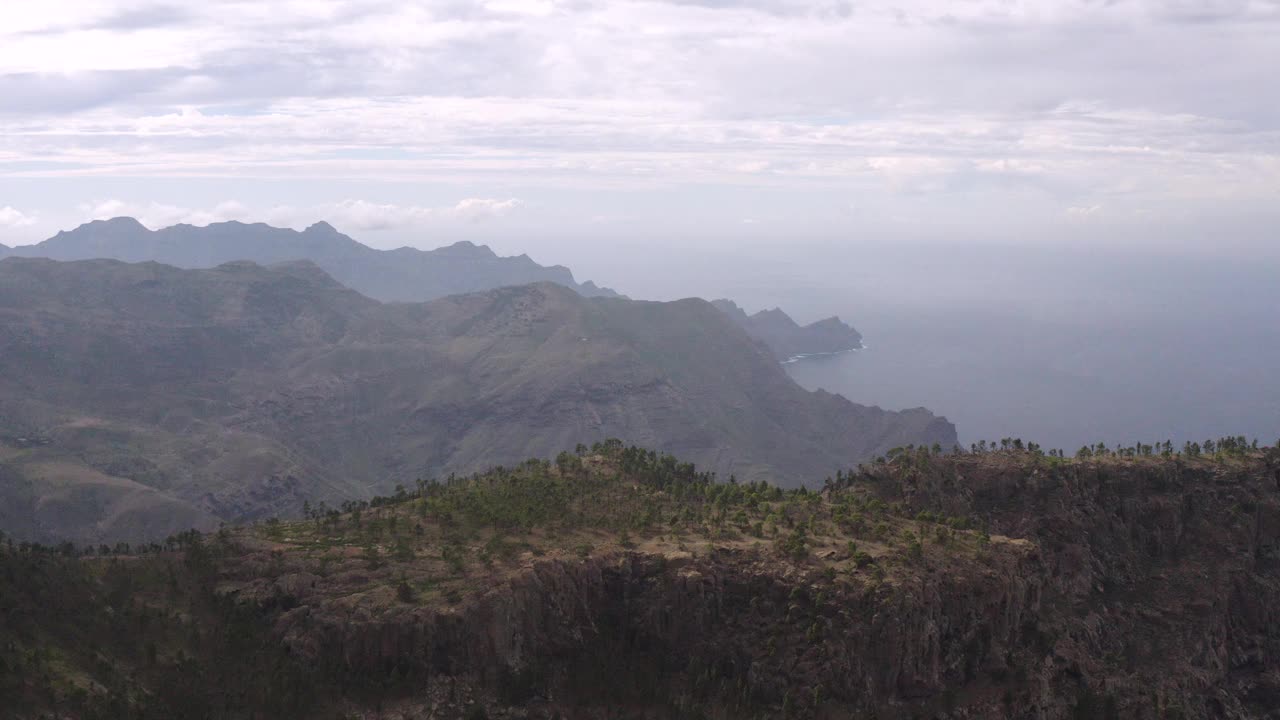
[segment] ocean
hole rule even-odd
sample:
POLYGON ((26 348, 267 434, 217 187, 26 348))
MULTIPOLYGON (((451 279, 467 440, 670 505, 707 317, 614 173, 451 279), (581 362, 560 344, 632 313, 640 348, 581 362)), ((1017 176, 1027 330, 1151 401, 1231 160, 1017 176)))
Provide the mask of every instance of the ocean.
MULTIPOLYGON (((1239 434, 1271 444, 1280 439, 1280 262, 1243 253, 1163 253, 1150 251, 947 245, 859 246, 779 252, 757 249, 710 261, 706 256, 667 263, 659 283, 634 282, 653 296, 730 297, 750 312, 778 305, 804 323, 836 313, 864 334, 865 350, 787 363, 786 370, 802 387, 834 391, 856 402, 894 409, 923 406, 955 422, 962 444, 1016 437, 1072 452, 1085 444, 1201 440, 1239 434)), ((643 268, 631 267, 630 278, 644 277, 643 268)))

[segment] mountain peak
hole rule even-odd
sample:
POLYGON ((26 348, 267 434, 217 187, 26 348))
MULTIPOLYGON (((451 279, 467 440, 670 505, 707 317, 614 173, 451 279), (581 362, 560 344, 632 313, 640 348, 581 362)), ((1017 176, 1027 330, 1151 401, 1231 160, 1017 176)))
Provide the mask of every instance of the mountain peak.
POLYGON ((785 361, 808 355, 837 353, 862 347, 860 334, 854 329, 833 316, 802 327, 783 311, 776 307, 758 312, 749 316, 731 300, 721 299, 713 302, 715 306, 728 315, 751 336, 765 343, 779 360, 785 361))
POLYGON ((143 224, 135 218, 131 216, 117 216, 112 218, 96 221, 116 226, 143 227, 143 224))
POLYGON ((107 219, 96 219, 82 224, 71 232, 88 229, 104 229, 119 232, 152 232, 137 219, 129 216, 120 216, 107 219))
POLYGON ((332 225, 325 221, 321 220, 307 227, 303 232, 310 233, 318 233, 337 234, 338 232, 332 225))
POLYGON ((794 323, 791 317, 778 307, 775 307, 770 309, 762 310, 754 316, 759 318, 794 323))
POLYGON ((468 257, 485 258, 497 257, 495 253, 486 245, 478 245, 470 241, 462 240, 447 246, 439 248, 433 252, 439 253, 444 255, 468 257))
POLYGON ((252 260, 266 266, 289 260, 310 259, 337 281, 380 301, 421 301, 450 295, 548 279, 595 296, 614 294, 604 288, 580 286, 565 267, 542 267, 526 256, 500 257, 489 247, 464 240, 429 252, 409 247, 384 252, 362 244, 325 221, 317 221, 300 232, 259 223, 221 222, 205 226, 177 225, 152 231, 131 217, 97 220, 28 248, 0 250, 0 255, 42 256, 60 260, 111 258, 132 262, 152 260, 183 268, 210 268, 232 260, 252 260))

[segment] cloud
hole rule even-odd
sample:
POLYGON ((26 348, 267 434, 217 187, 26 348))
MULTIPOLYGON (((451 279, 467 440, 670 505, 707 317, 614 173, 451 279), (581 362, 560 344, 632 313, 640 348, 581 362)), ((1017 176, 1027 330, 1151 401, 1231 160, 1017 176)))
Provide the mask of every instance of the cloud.
POLYGON ((506 216, 523 205, 518 199, 466 198, 452 206, 436 207, 379 203, 358 199, 348 199, 335 203, 299 208, 288 206, 278 206, 267 212, 268 220, 291 226, 304 226, 319 220, 325 220, 340 228, 349 228, 353 230, 377 231, 421 227, 426 225, 454 222, 473 223, 506 216))
POLYGON ((405 206, 375 203, 363 200, 348 199, 334 205, 311 208, 309 214, 320 216, 339 227, 360 230, 382 230, 420 225, 432 219, 437 213, 436 209, 417 206, 405 206))
POLYGON ((1085 206, 1074 206, 1067 208, 1066 213, 1069 217, 1077 219, 1082 219, 1098 215, 1102 210, 1102 206, 1096 204, 1085 206))
POLYGON ((453 217, 470 222, 476 222, 505 216, 519 208, 522 204, 519 200, 512 198, 501 200, 486 198, 469 198, 459 201, 449 212, 453 217))
MULTIPOLYGON (((36 22, 35 26, 20 30, 20 34, 37 36, 46 35, 62 35, 83 31, 123 31, 127 32, 183 25, 194 18, 190 12, 175 5, 156 5, 150 4, 134 5, 127 3, 118 3, 120 7, 102 7, 105 13, 80 22, 56 22, 46 25, 38 23, 42 18, 38 12, 30 15, 36 22)), ((81 3, 79 10, 85 13, 93 12, 94 7, 84 7, 95 3, 81 3)))
POLYGON ((103 30, 115 30, 132 31, 176 26, 185 24, 193 18, 190 12, 176 5, 143 5, 143 6, 123 8, 97 21, 86 24, 89 28, 103 30))
MULTIPOLYGON (((8 3, 0 11, 0 180, 71 179, 94 188, 108 178, 196 184, 233 178, 283 182, 392 183, 405 188, 440 186, 461 198, 499 186, 524 197, 545 188, 584 193, 684 188, 782 191, 766 201, 782 203, 823 190, 847 195, 945 198, 965 212, 982 201, 992 217, 1027 194, 1042 194, 1045 218, 1055 220, 1081 197, 1098 197, 1114 208, 1117 196, 1140 196, 1143 207, 1266 201, 1280 185, 1280 94, 1240 90, 1270 87, 1280 63, 1280 3, 1270 0, 1149 0, 1072 2, 983 0, 962 3, 817 0, 652 0, 435 3, 329 0, 275 4, 270 14, 243 0, 160 5, 151 0, 57 0, 49 3, 8 3), (87 18, 72 27, 62 17, 87 18)), ((351 227, 379 229, 500 218, 519 208, 511 200, 475 198, 449 206, 348 200, 317 208, 283 188, 261 205, 276 212, 347 217, 351 227)), ((137 209, 163 221, 235 215, 149 204, 137 209)), ((347 186, 325 197, 357 197, 347 186)))
POLYGON ((81 111, 142 97, 174 85, 182 80, 184 74, 179 68, 97 71, 84 71, 73 73, 51 73, 27 72, 0 74, 0 93, 6 100, 0 116, 30 113, 70 112, 81 111))
MULTIPOLYGON (((453 205, 436 207, 379 203, 361 199, 349 199, 337 202, 307 206, 277 205, 257 210, 235 200, 223 201, 210 208, 196 208, 153 202, 130 202, 117 199, 109 199, 81 206, 80 212, 89 219, 107 219, 123 216, 133 217, 152 230, 177 224, 205 225, 225 221, 259 222, 300 229, 323 220, 345 231, 377 231, 415 228, 433 225, 481 222, 507 216, 524 205, 519 199, 465 198, 453 205)), ((11 212, 18 218, 24 217, 10 208, 0 209, 0 225, 6 224, 6 213, 11 212)))
POLYGON ((115 199, 109 199, 81 206, 80 211, 90 219, 101 220, 124 216, 133 217, 152 230, 177 224, 206 225, 211 223, 246 219, 249 215, 249 209, 236 201, 226 201, 208 209, 196 209, 155 202, 133 203, 115 199))
POLYGON ((37 219, 33 216, 28 215, 10 206, 0 207, 0 227, 22 227, 36 224, 37 219))

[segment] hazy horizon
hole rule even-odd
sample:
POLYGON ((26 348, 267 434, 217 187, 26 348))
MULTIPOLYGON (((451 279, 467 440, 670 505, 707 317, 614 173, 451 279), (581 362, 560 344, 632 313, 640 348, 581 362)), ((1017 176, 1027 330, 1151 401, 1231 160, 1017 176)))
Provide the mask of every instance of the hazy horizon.
MULTIPOLYGON (((802 323, 837 314, 863 333, 867 351, 788 364, 787 370, 803 387, 835 391, 857 402, 895 409, 923 406, 953 421, 964 444, 1017 436, 1069 452, 1096 442, 1202 441, 1209 437, 1242 434, 1268 444, 1280 439, 1280 388, 1274 381, 1275 358, 1280 357, 1280 325, 1274 318, 1280 303, 1280 261, 1232 252, 1153 255, 1128 249, 1004 247, 943 244, 907 246, 866 244, 859 247, 809 247, 736 261, 728 256, 684 267, 656 256, 647 282, 618 289, 652 299, 727 296, 751 312, 778 305, 802 323)), ((589 278, 606 285, 613 276, 606 270, 589 278)))
MULTIPOLYGON (((1274 359, 1280 356, 1280 326, 1273 319, 1280 302, 1280 260, 1231 250, 1151 253, 1129 248, 1007 246, 996 244, 863 242, 856 244, 797 244, 787 249, 758 244, 734 252, 688 248, 610 248, 534 254, 535 261, 566 264, 579 282, 589 280, 643 300, 729 297, 749 312, 780 306, 802 324, 836 314, 863 333, 866 350, 786 365, 787 372, 805 388, 834 391, 856 402, 895 410, 922 406, 955 422, 962 444, 1015 436, 1071 452, 1083 444, 1171 440, 1179 444, 1222 435, 1244 435, 1270 444, 1280 437, 1280 389, 1272 381, 1274 359)), ((499 254, 519 254, 516 240, 491 243, 499 254)))
POLYGON ((323 218, 375 247, 434 246, 464 238, 564 263, 571 249, 643 243, 719 249, 833 242, 989 242, 1016 245, 1123 245, 1153 250, 1221 245, 1273 253, 1280 206, 1280 96, 1271 92, 1280 63, 1280 5, 1270 0, 919 3, 668 0, 598 3, 573 0, 443 2, 323 1, 277 5, 270 14, 242 0, 217 0, 197 6, 151 0, 55 0, 0 8, 0 244, 30 244, 88 219, 131 214, 150 226, 247 218, 300 228, 323 218))
POLYGON ((464 239, 574 270, 576 276, 642 299, 730 296, 751 311, 778 304, 802 321, 839 313, 867 335, 868 352, 792 367, 797 381, 889 407, 924 405, 956 421, 965 439, 1017 433, 1064 446, 1082 439, 1116 441, 1121 421, 1144 439, 1156 431, 1280 434, 1267 361, 1280 355, 1273 328, 1280 260, 1280 94, 1264 90, 1280 81, 1280 2, 1261 0, 910 3, 768 0, 317 1, 262 8, 241 0, 188 4, 138 0, 57 0, 0 8, 0 244, 32 244, 91 219, 133 215, 149 227, 239 220, 299 228, 324 220, 371 247, 438 247, 464 239))

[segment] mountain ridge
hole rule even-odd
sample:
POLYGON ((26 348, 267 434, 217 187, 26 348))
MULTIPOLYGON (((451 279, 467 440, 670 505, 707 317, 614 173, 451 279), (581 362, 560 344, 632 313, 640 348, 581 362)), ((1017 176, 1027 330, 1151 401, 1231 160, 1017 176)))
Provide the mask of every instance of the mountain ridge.
POLYGON ((155 261, 188 269, 212 267, 236 260, 249 260, 266 265, 289 260, 310 259, 342 283, 372 298, 389 302, 420 302, 451 294, 483 290, 502 285, 552 280, 588 296, 612 296, 614 291, 574 280, 571 270, 562 266, 541 266, 526 255, 500 257, 488 247, 463 240, 431 251, 405 247, 382 251, 365 245, 320 220, 301 231, 233 220, 200 226, 183 223, 152 230, 130 216, 86 222, 72 230, 63 230, 41 243, 9 249, 8 256, 47 257, 57 260, 116 259, 131 262, 155 261))
POLYGON ((804 391, 789 378, 765 348, 704 299, 664 302, 585 297, 557 283, 542 283, 450 296, 427 303, 378 303, 337 282, 313 263, 293 262, 268 268, 245 260, 202 270, 110 260, 66 261, 9 257, 0 261, 0 411, 23 436, 48 442, 32 447, 3 446, 0 463, 34 485, 1 503, 19 514, 52 522, 41 537, 70 534, 76 529, 40 512, 41 503, 64 494, 68 517, 84 517, 102 538, 128 538, 135 520, 106 528, 80 481, 115 499, 116 479, 137 482, 187 506, 187 515, 233 520, 296 513, 305 501, 334 503, 426 477, 467 472, 612 436, 691 457, 723 475, 795 485, 899 444, 955 442, 955 426, 921 408, 896 412, 858 405, 831 393, 804 391))
POLYGON ((862 336, 852 327, 845 323, 836 315, 802 326, 795 322, 788 314, 776 307, 749 315, 732 300, 718 298, 711 303, 727 314, 750 334, 769 346, 778 360, 784 362, 793 361, 809 355, 833 354, 862 348, 862 336))
MULTIPOLYGON (((311 260, 343 284, 379 301, 420 302, 462 292, 476 292, 503 286, 548 281, 564 285, 587 297, 611 297, 619 294, 589 281, 578 283, 570 269, 561 265, 541 266, 526 254, 500 257, 491 248, 464 240, 428 251, 405 246, 385 251, 369 247, 342 233, 329 223, 321 220, 300 231, 257 223, 230 221, 201 226, 179 224, 153 231, 132 217, 119 217, 106 220, 94 220, 34 245, 0 251, 0 256, 47 257, 57 260, 116 259, 131 262, 153 261, 184 268, 207 268, 242 259, 268 265, 290 260, 311 260)), ((861 335, 834 317, 802 328, 778 309, 748 317, 733 302, 716 302, 755 337, 769 345, 780 362, 807 354, 821 354, 860 346, 861 335)))
POLYGON ((1280 688, 1274 668, 1280 657, 1280 448, 1253 449, 1233 439, 1212 455, 1135 448, 1069 459, 1033 450, 940 454, 926 448, 900 448, 886 461, 840 472, 818 493, 716 482, 689 462, 611 441, 442 483, 423 483, 338 510, 320 507, 304 519, 180 536, 144 548, 0 545, 0 590, 10 622, 0 623, 0 645, 11 649, 0 669, 0 691, 23 720, 58 710, 75 717, 175 717, 215 696, 224 715, 307 719, 324 713, 363 718, 748 718, 925 717, 949 720, 980 718, 1263 718, 1273 716, 1280 688))

